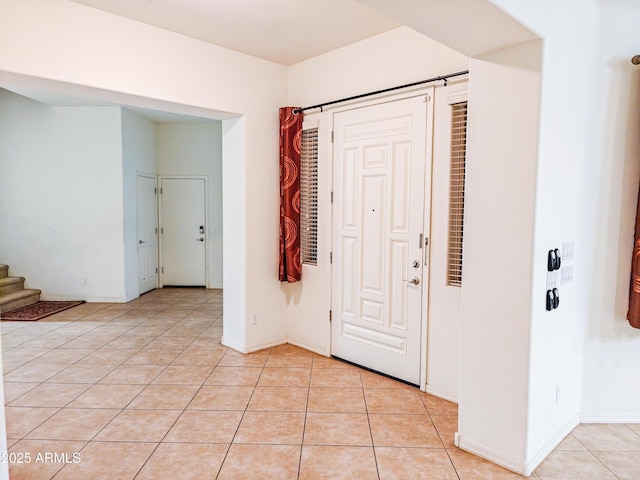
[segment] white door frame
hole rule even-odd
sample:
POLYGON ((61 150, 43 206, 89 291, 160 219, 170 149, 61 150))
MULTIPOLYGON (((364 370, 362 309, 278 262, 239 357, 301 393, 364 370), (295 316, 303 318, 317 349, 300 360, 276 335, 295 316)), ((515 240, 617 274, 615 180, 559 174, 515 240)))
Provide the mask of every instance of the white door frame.
MULTIPOLYGON (((332 133, 334 129, 334 114, 350 110, 422 96, 430 95, 431 99, 427 113, 427 128, 425 152, 425 158, 427 163, 425 167, 424 192, 424 217, 431 219, 431 212, 432 204, 431 200, 432 182, 434 101, 435 86, 421 86, 415 89, 411 89, 399 94, 392 94, 369 100, 360 100, 342 104, 338 106, 324 107, 328 114, 328 122, 329 130, 325 135, 331 140, 331 167, 328 176, 332 193, 334 189, 334 177, 333 173, 335 166, 335 154, 333 146, 332 133)), ((422 291, 422 303, 420 345, 420 376, 419 387, 421 391, 426 391, 427 371, 427 359, 429 300, 429 285, 431 280, 430 261, 430 245, 426 243, 423 260, 427 264, 423 266, 427 271, 423 272, 421 285, 422 291)), ((335 204, 332 204, 330 218, 326 221, 329 231, 330 244, 332 249, 334 236, 333 227, 333 209, 335 204)), ((331 264, 329 278, 330 287, 329 292, 329 309, 333 309, 333 264, 331 264)), ((423 231, 426 239, 430 238, 431 232, 431 220, 428 222, 424 221, 423 231)), ((333 353, 333 345, 331 344, 332 324, 329 322, 329 351, 333 353)))
MULTIPOLYGON (((160 242, 159 209, 159 197, 158 193, 159 189, 158 182, 158 176, 155 174, 140 172, 136 172, 136 189, 138 184, 138 177, 145 177, 154 180, 156 192, 155 198, 156 220, 155 224, 156 232, 156 267, 157 271, 156 275, 155 288, 158 288, 160 283, 160 242)), ((136 206, 136 248, 139 256, 138 240, 140 240, 140 237, 138 229, 138 211, 136 206)), ((140 273, 138 270, 138 292, 140 295, 140 273)), ((136 192, 136 198, 137 196, 137 190, 136 192)), ((136 202, 137 204, 137 197, 136 202)))
POLYGON ((159 237, 159 288, 164 288, 164 275, 163 268, 164 262, 163 253, 163 225, 164 221, 162 207, 162 195, 161 188, 163 179, 197 179, 204 180, 205 198, 205 212, 204 227, 206 233, 205 250, 205 288, 209 288, 209 267, 208 263, 209 255, 209 218, 208 193, 209 189, 207 176, 184 175, 158 175, 158 191, 161 193, 158 196, 158 209, 159 237))

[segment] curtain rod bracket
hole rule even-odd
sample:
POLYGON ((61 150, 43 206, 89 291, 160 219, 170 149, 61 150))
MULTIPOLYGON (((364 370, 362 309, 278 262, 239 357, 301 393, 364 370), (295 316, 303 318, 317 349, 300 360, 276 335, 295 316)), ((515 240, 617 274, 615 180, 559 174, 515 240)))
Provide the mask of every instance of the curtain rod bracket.
POLYGON ((631 60, 632 64, 637 65, 639 65, 640 63, 640 55, 635 55, 631 60))

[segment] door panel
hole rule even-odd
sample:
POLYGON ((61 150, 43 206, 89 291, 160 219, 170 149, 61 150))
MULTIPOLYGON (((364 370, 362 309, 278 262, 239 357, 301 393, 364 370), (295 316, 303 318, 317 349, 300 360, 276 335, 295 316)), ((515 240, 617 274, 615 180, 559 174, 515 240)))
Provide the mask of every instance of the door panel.
POLYGON ((162 218, 162 238, 163 284, 169 286, 206 286, 206 227, 205 214, 206 188, 204 179, 196 178, 162 178, 161 182, 162 218))
POLYGON ((458 377, 459 371, 461 301, 462 287, 449 285, 448 279, 449 263, 448 246, 449 242, 451 166, 451 146, 453 130, 452 119, 452 105, 467 100, 467 83, 456 83, 443 87, 439 87, 434 102, 434 128, 433 153, 434 157, 432 198, 433 202, 430 269, 431 283, 430 318, 428 345, 428 365, 427 380, 428 390, 446 398, 455 399, 459 393, 458 377))
POLYGON ((158 255, 157 228, 158 224, 157 207, 157 177, 138 174, 136 188, 137 230, 138 274, 139 284, 139 293, 142 294, 158 287, 158 255))
POLYGON ((415 384, 420 382, 420 360, 422 313, 422 284, 424 259, 421 241, 423 233, 425 188, 427 107, 425 96, 421 96, 334 114, 334 230, 332 354, 336 356, 415 384))

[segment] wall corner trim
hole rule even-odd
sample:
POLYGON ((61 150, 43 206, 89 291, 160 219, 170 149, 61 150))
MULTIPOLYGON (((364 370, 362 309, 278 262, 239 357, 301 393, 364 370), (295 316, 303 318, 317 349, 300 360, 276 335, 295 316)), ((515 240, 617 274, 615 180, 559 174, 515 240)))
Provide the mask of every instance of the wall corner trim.
POLYGON ((237 351, 243 354, 245 354, 249 353, 248 349, 247 349, 246 345, 227 340, 224 336, 221 339, 221 344, 232 349, 237 351))
POLYGON ((287 344, 287 342, 286 337, 282 339, 276 340, 266 343, 250 347, 247 347, 247 351, 242 353, 251 353, 260 351, 269 348, 275 347, 280 345, 287 344))
POLYGON ((324 348, 320 346, 316 345, 309 344, 305 342, 298 341, 289 337, 288 342, 289 344, 311 351, 315 353, 327 357, 331 357, 330 353, 324 348))
POLYGON ((492 462, 518 474, 525 475, 525 463, 520 460, 505 456, 486 447, 464 437, 463 435, 457 434, 458 446, 461 449, 492 462))
POLYGON ((545 444, 532 458, 527 460, 523 463, 524 469, 522 474, 529 477, 533 472, 544 460, 580 423, 581 418, 580 415, 575 415, 566 423, 564 427, 545 444))
POLYGON ((459 403, 457 394, 446 389, 442 389, 438 387, 430 386, 432 385, 427 384, 425 389, 425 393, 457 404, 459 403))

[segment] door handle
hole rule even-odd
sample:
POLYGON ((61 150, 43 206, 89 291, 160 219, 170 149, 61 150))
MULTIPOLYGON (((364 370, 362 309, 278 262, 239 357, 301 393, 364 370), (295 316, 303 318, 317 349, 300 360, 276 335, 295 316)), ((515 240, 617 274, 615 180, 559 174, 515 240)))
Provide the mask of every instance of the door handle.
POLYGON ((202 242, 204 241, 204 237, 201 237, 195 240, 202 242))
POLYGON ((415 276, 410 280, 407 282, 414 285, 419 285, 420 283, 420 278, 418 276, 415 276))
POLYGON ((147 243, 145 241, 141 240, 138 241, 139 245, 142 244, 147 243))

